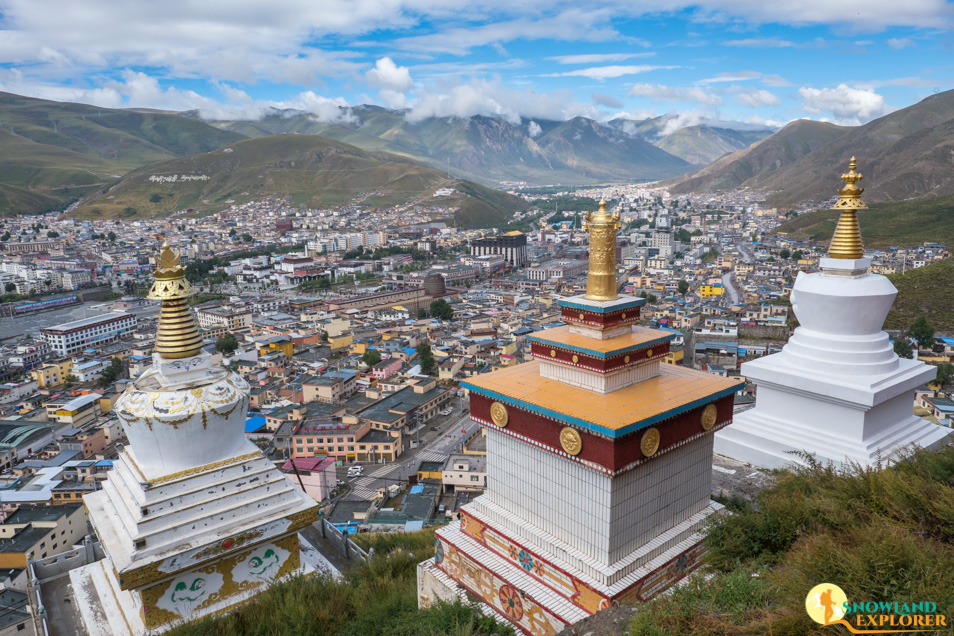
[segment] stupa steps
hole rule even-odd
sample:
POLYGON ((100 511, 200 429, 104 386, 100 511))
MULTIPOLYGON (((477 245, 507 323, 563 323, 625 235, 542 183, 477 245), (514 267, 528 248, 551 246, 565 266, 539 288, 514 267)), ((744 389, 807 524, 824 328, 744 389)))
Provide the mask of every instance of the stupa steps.
POLYGON ((615 587, 622 581, 630 579, 632 574, 678 545, 695 536, 703 530, 711 515, 722 510, 722 505, 713 504, 664 532, 623 558, 611 564, 601 563, 568 543, 506 510, 485 496, 476 499, 468 505, 467 512, 480 522, 508 534, 511 539, 525 543, 546 560, 589 584, 599 588, 615 587))

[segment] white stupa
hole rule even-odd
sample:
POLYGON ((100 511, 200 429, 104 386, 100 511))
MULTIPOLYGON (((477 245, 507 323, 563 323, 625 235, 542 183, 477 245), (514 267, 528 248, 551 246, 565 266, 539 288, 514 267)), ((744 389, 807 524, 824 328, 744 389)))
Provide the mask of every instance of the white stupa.
POLYGON ((149 297, 162 301, 153 365, 118 400, 115 409, 130 443, 121 453, 102 489, 83 498, 106 558, 70 572, 77 605, 90 635, 151 634, 162 632, 183 621, 225 611, 248 599, 268 584, 309 569, 300 559, 298 530, 318 519, 316 503, 287 480, 243 434, 248 405, 248 385, 240 376, 221 366, 212 366, 210 355, 202 350, 197 324, 186 300, 193 292, 176 255, 164 244, 149 297))
POLYGON ((913 415, 914 388, 935 378, 936 369, 919 361, 898 358, 882 326, 898 291, 886 277, 866 272, 872 260, 864 258, 856 210, 866 208, 856 182, 862 180, 852 157, 849 172, 841 177, 846 183, 834 208, 842 211, 827 258, 820 259, 820 273, 799 274, 790 297, 800 325, 782 351, 744 364, 743 375, 757 383, 756 408, 736 415, 732 425, 715 434, 714 452, 768 469, 806 462, 796 451, 807 452, 821 462, 839 466, 851 462, 866 466, 890 462, 899 452, 914 445, 931 448, 947 442, 948 430, 913 415))

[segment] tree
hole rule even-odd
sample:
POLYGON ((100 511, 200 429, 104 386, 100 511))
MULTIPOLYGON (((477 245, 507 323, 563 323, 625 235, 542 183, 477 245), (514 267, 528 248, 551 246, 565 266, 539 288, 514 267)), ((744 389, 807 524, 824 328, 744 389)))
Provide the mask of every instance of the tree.
POLYGON ((6 242, 10 240, 11 236, 11 235, 8 230, 0 237, 0 241, 6 242))
POLYGON ((73 384, 78 381, 78 377, 71 373, 67 375, 64 379, 64 385, 68 388, 73 384))
POLYGON ((451 320, 453 317, 453 309, 445 299, 441 298, 434 301, 430 304, 430 310, 429 312, 431 316, 444 320, 451 320))
POLYGON ((216 351, 220 352, 226 355, 230 355, 238 348, 239 344, 235 336, 231 333, 228 333, 217 340, 214 346, 215 346, 216 351))
POLYGON ((125 367, 122 359, 118 357, 114 357, 109 365, 102 374, 99 381, 102 386, 107 386, 117 380, 125 369, 125 367))
POLYGON ((111 231, 107 234, 106 238, 107 238, 109 242, 113 243, 115 242, 117 237, 115 233, 111 231))
POLYGON ((54 230, 50 230, 47 234, 48 238, 57 238, 61 235, 60 234, 54 230))
POLYGON ((160 202, 162 198, 160 194, 156 193, 154 193, 149 197, 149 201, 152 203, 156 203, 160 202))
POLYGON ((432 353, 430 345, 425 342, 418 344, 417 351, 422 372, 426 373, 430 373, 436 365, 436 361, 432 353))
POLYGON ((792 253, 792 259, 797 261, 802 259, 804 255, 802 250, 797 250, 792 253))
POLYGON ((12 293, 16 291, 16 285, 11 282, 7 282, 5 286, 5 291, 8 293, 12 293))
POLYGON ((779 254, 780 258, 784 260, 786 260, 792 256, 791 252, 787 249, 782 249, 779 254))
POLYGON ((942 389, 945 385, 954 381, 954 364, 950 363, 943 363, 937 366, 937 372, 936 381, 942 389))
POLYGON ((899 357, 903 358, 912 359, 914 354, 913 349, 907 337, 900 335, 894 340, 894 351, 899 357))
POLYGON ((244 233, 241 235, 241 239, 245 242, 252 242, 253 238, 250 234, 244 233))
POLYGON ((934 328, 922 314, 913 322, 908 330, 909 335, 917 342, 920 347, 926 349, 932 347, 934 343, 934 328))
POLYGON ((362 357, 362 361, 369 367, 373 367, 381 361, 381 356, 380 352, 376 349, 368 349, 362 357))
POLYGON ((229 230, 228 236, 230 237, 234 237, 237 233, 237 231, 233 228, 229 230))
POLYGON ((686 295, 690 288, 690 284, 684 279, 680 279, 677 285, 677 289, 680 294, 684 296, 686 295))
POLYGON ((652 303, 656 302, 657 298, 655 295, 650 293, 646 296, 646 300, 648 304, 652 304, 652 303))

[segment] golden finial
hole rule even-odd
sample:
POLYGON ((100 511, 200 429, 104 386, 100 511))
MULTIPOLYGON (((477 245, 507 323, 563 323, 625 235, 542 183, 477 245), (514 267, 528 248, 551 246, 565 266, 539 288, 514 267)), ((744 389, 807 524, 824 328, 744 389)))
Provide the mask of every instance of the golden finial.
POLYGON ((157 259, 157 265, 159 268, 168 269, 174 268, 178 266, 180 261, 180 255, 173 252, 166 241, 162 245, 160 253, 157 259))
POLYGON ((838 190, 839 200, 834 204, 833 209, 842 211, 829 250, 829 258, 852 260, 863 258, 863 249, 856 211, 868 207, 860 197, 864 190, 855 184, 864 178, 860 173, 856 172, 856 159, 852 156, 849 166, 849 171, 840 178, 847 184, 843 188, 838 190))
POLYGON ((201 351, 202 341, 195 318, 186 300, 196 292, 185 277, 185 268, 180 265, 180 255, 176 253, 164 242, 157 260, 157 267, 154 275, 155 279, 147 298, 161 300, 161 307, 157 332, 155 352, 168 359, 179 359, 194 356, 201 351))
POLYGON ((616 273, 616 234, 620 226, 620 215, 618 211, 611 214, 606 211, 606 201, 601 199, 597 213, 587 213, 585 229, 589 232, 589 262, 586 298, 590 300, 605 301, 618 299, 616 273))

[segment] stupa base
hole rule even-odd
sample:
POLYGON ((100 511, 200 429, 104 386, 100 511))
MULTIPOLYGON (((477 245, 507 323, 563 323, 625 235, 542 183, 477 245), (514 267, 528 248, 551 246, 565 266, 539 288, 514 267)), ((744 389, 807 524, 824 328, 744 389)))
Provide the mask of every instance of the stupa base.
POLYGON ((234 556, 186 574, 178 574, 174 580, 155 586, 169 589, 162 597, 174 596, 180 581, 191 578, 193 582, 182 590, 182 598, 176 601, 165 598, 150 600, 137 591, 123 590, 107 558, 70 571, 70 579, 77 609, 90 636, 145 636, 163 633, 186 622, 231 611, 251 599, 270 585, 297 576, 315 574, 316 566, 299 558, 298 535, 294 534, 270 544, 264 544, 238 556, 234 556), (292 548, 276 577, 257 576, 241 563, 256 563, 254 554, 282 551, 292 548), (250 575, 254 578, 249 580, 234 580, 250 575), (202 596, 192 602, 189 597, 202 596), (153 607, 143 604, 155 602, 153 607))
POLYGON ((477 598, 524 634, 551 635, 603 609, 619 604, 645 602, 676 583, 697 567, 704 553, 703 530, 709 515, 720 512, 723 506, 713 503, 707 509, 664 533, 635 552, 634 557, 643 559, 641 565, 613 586, 602 586, 552 554, 541 555, 539 550, 529 550, 471 516, 463 517, 462 524, 447 526, 436 533, 435 558, 421 563, 418 568, 419 606, 427 607, 437 599, 477 598))

